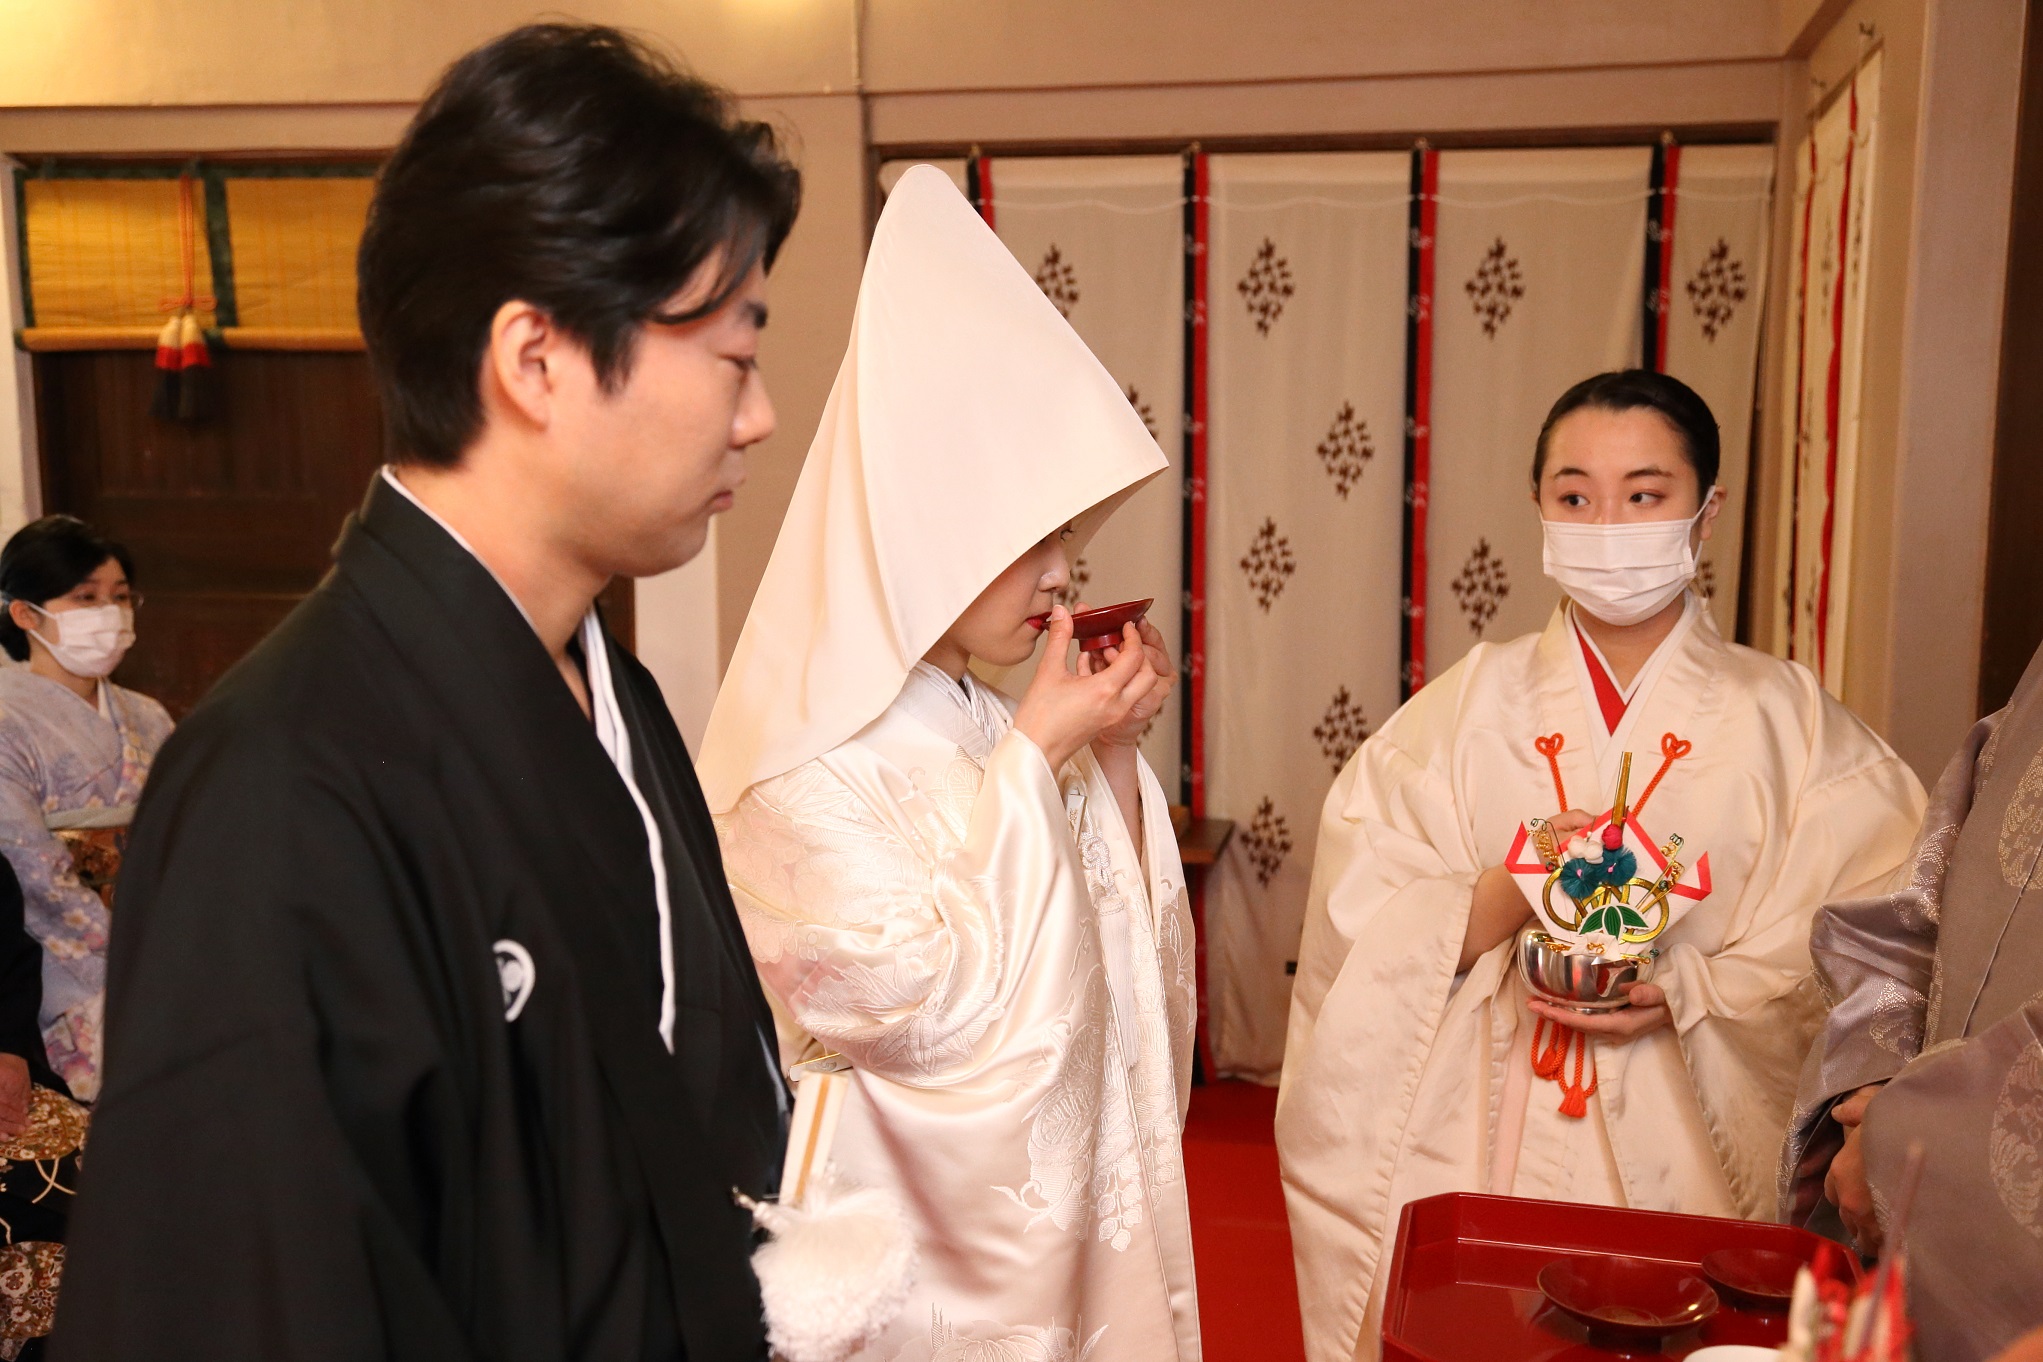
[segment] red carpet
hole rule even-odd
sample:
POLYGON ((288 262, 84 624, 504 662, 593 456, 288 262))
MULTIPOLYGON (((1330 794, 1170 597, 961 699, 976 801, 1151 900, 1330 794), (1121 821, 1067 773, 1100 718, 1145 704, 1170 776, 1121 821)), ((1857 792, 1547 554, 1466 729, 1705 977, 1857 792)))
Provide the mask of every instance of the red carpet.
POLYGON ((1205 1362, 1302 1362, 1303 1349, 1290 1244, 1272 1130, 1276 1090, 1246 1083, 1226 1082, 1193 1087, 1184 1141, 1205 1362))

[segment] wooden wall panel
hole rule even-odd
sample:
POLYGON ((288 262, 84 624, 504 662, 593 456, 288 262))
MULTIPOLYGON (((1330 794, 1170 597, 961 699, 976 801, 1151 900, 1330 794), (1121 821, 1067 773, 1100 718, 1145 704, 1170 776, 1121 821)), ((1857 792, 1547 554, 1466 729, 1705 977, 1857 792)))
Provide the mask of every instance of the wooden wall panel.
MULTIPOLYGON (((259 642, 324 575, 346 516, 357 507, 384 456, 381 415, 365 355, 355 354, 227 352, 217 356, 218 416, 196 426, 160 421, 148 409, 156 378, 152 355, 144 351, 39 354, 35 359, 47 510, 75 513, 131 549, 146 602, 138 620, 138 640, 117 679, 162 701, 178 717, 189 710, 221 674, 259 642)), ((603 596, 606 615, 628 647, 633 640, 631 583, 620 580, 603 596)))

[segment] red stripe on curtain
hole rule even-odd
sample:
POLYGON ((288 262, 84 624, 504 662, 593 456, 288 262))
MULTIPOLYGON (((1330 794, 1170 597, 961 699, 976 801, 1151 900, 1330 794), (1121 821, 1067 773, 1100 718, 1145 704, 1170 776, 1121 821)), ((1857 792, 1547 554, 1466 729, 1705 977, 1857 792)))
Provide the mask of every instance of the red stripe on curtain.
POLYGON ((1667 370, 1669 320, 1671 308, 1673 263, 1681 151, 1680 144, 1669 141, 1664 145, 1663 178, 1660 199, 1659 244, 1656 306, 1654 310, 1656 368, 1662 373, 1667 370))
POLYGON ((1837 276, 1834 283, 1831 310, 1831 349, 1826 380, 1825 409, 1826 430, 1825 501, 1819 552, 1819 574, 1815 624, 1816 670, 1820 678, 1825 674, 1828 642, 1827 635, 1835 515, 1841 411, 1843 342, 1852 204, 1851 196, 1858 118, 1855 71, 1848 94, 1849 106, 1846 144, 1843 165, 1838 233, 1837 276))
POLYGON ((1208 293, 1210 222, 1209 164, 1204 152, 1191 153, 1190 233, 1187 272, 1190 297, 1187 339, 1189 369, 1187 439, 1188 538, 1186 560, 1189 589, 1185 648, 1188 660, 1189 804, 1193 818, 1205 817, 1206 731, 1206 660, 1208 412, 1208 293))
POLYGON ((1430 405, 1432 392, 1433 322, 1438 184, 1438 152, 1422 145, 1414 150, 1408 267, 1409 296, 1407 330, 1405 549, 1403 605, 1405 618, 1401 696, 1407 699, 1426 682, 1426 607, 1428 576, 1427 543, 1430 488, 1430 405))
POLYGON ((993 174, 991 157, 976 154, 967 161, 967 193, 973 205, 989 227, 996 227, 993 174))
POLYGON ((1806 356, 1810 251, 1818 170, 1818 158, 1814 128, 1808 134, 1808 186, 1800 230, 1796 323, 1796 372, 1794 444, 1790 452, 1792 481, 1789 507, 1790 539, 1788 558, 1788 656, 1795 657, 1800 606, 1799 569, 1804 432, 1806 415, 1806 356))

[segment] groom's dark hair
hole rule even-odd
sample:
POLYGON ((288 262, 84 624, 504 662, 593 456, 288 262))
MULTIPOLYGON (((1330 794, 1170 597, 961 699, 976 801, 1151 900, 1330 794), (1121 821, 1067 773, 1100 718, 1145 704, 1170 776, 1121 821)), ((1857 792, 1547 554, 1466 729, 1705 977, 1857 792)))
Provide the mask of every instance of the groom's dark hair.
POLYGON ((378 178, 357 260, 359 315, 383 406, 392 458, 451 467, 481 431, 480 367, 497 310, 512 299, 532 303, 586 347, 598 378, 613 392, 628 378, 642 324, 693 320, 721 308, 757 264, 770 268, 799 210, 800 178, 769 125, 737 117, 731 98, 629 35, 600 25, 534 24, 513 31, 455 61, 432 90, 378 178), (706 290, 685 315, 662 314, 663 305, 707 268, 706 290))
POLYGON ((1642 409, 1654 410, 1673 427, 1699 480, 1698 495, 1706 494, 1718 479, 1721 457, 1719 425, 1705 400, 1685 383, 1666 374, 1641 368, 1599 374, 1573 385, 1553 404, 1538 434, 1532 468, 1532 484, 1536 494, 1543 474, 1551 431, 1566 416, 1583 407, 1614 412, 1642 409))

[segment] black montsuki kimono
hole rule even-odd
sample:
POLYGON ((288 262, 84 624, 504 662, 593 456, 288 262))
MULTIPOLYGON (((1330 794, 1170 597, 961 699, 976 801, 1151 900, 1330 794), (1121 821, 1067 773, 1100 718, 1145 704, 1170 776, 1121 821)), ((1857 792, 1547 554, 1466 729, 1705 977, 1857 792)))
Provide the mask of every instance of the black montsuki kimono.
POLYGON ((612 643, 611 664, 641 787, 666 844, 678 1008, 671 1056, 657 1035, 661 985, 655 892, 643 822, 614 766, 539 641, 503 588, 446 532, 380 478, 341 539, 334 572, 179 728, 155 763, 125 858, 110 966, 107 1067, 73 1229, 55 1356, 74 1362, 648 1359, 757 1359, 766 1356, 749 1217, 731 1193, 766 1194, 778 1179, 786 1096, 772 1062, 771 1024, 725 884, 714 833, 684 747, 649 673, 612 643))

